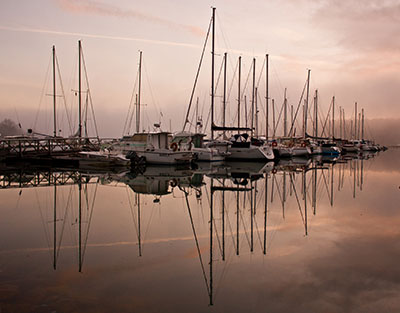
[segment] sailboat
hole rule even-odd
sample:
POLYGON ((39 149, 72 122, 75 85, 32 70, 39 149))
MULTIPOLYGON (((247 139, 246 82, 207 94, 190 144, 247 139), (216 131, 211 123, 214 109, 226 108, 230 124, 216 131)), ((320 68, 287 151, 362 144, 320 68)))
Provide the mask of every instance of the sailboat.
MULTIPOLYGON (((230 139, 230 144, 228 143, 218 145, 214 137, 214 131, 236 131, 240 132, 242 131, 246 132, 252 130, 246 127, 240 127, 240 67, 241 57, 239 57, 239 83, 238 94, 239 92, 238 103, 239 112, 238 119, 238 127, 225 127, 225 118, 222 126, 216 126, 214 119, 214 97, 215 90, 214 86, 215 40, 215 14, 216 8, 212 7, 212 54, 212 58, 211 63, 212 67, 211 90, 211 137, 210 144, 221 152, 221 148, 226 149, 225 156, 225 160, 260 160, 264 161, 273 160, 275 157, 272 148, 261 140, 255 138, 249 137, 247 133, 243 134, 237 134, 230 139)), ((225 53, 224 63, 225 61, 225 66, 224 77, 226 77, 226 55, 225 53)), ((224 107, 226 102, 225 99, 225 82, 224 85, 224 107)), ((254 78, 253 80, 253 90, 254 88, 254 78)), ((255 66, 255 60, 254 62, 254 68, 255 66)))
MULTIPOLYGON (((220 127, 214 126, 214 130, 237 130, 239 133, 232 136, 231 141, 232 144, 229 148, 230 155, 226 158, 229 160, 246 161, 254 160, 263 161, 270 161, 275 159, 275 155, 272 147, 266 142, 260 139, 251 136, 247 133, 240 133, 240 131, 249 131, 253 132, 253 128, 250 129, 245 127, 244 128, 240 126, 240 101, 241 97, 240 90, 240 84, 241 80, 240 76, 241 72, 241 57, 239 57, 238 64, 239 71, 238 72, 239 76, 238 81, 238 124, 237 128, 233 127, 220 127)), ((255 58, 253 61, 253 96, 254 94, 254 84, 255 62, 255 58)))
MULTIPOLYGON (((121 152, 132 160, 140 160, 146 163, 153 164, 176 164, 189 163, 193 160, 193 155, 191 151, 181 150, 176 143, 171 142, 171 133, 159 130, 152 132, 140 132, 140 111, 141 81, 142 51, 140 51, 139 62, 139 80, 136 107, 136 133, 132 135, 124 136, 116 143, 113 144, 113 150, 116 151, 121 152)), ((160 125, 154 125, 159 127, 160 125)))
MULTIPOLYGON (((198 161, 206 161, 210 162, 215 161, 223 161, 229 154, 228 149, 230 145, 230 142, 226 140, 218 140, 214 139, 214 90, 214 68, 215 26, 215 8, 212 8, 213 10, 212 18, 210 23, 198 69, 191 96, 182 132, 174 134, 173 142, 183 149, 191 150, 194 155, 194 158, 198 161), (196 88, 197 80, 201 66, 211 26, 212 26, 212 59, 211 98, 211 140, 204 140, 205 134, 201 132, 202 125, 202 121, 198 119, 197 113, 198 109, 198 101, 196 104, 196 126, 195 133, 185 131, 185 127, 189 121, 189 115, 195 89, 196 88)), ((224 95, 223 102, 225 107, 226 101, 226 74, 227 52, 224 55, 224 95)))

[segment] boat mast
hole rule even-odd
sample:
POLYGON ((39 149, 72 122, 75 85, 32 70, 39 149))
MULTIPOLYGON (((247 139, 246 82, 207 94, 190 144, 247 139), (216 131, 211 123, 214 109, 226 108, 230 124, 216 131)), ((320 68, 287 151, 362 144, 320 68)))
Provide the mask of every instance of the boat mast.
POLYGON ((56 59, 55 61, 56 57, 55 47, 54 44, 52 48, 53 64, 53 111, 54 117, 53 115, 54 129, 54 137, 58 136, 57 135, 57 130, 56 111, 56 59))
POLYGON ((198 110, 198 105, 199 99, 197 96, 196 107, 196 115, 195 124, 196 122, 195 127, 195 133, 196 133, 200 132, 198 131, 199 125, 198 110))
POLYGON ((274 97, 272 100, 272 105, 273 121, 273 139, 275 139, 276 133, 276 127, 275 112, 275 106, 274 97))
POLYGON ((255 87, 255 136, 258 137, 258 105, 257 101, 258 89, 259 88, 255 87))
MULTIPOLYGON (((54 238, 53 247, 53 269, 56 270, 56 263, 57 259, 56 246, 57 228, 56 226, 57 218, 57 180, 54 180, 54 192, 53 196, 54 196, 53 202, 54 210, 54 216, 53 235, 53 240, 54 238)), ((54 51, 54 45, 53 47, 53 53, 54 51)))
POLYGON ((335 131, 334 124, 334 120, 335 104, 335 96, 333 96, 332 103, 332 139, 333 141, 335 136, 334 131, 335 131))
POLYGON ((343 136, 345 140, 347 136, 346 135, 346 126, 345 113, 344 109, 342 110, 343 114, 343 136))
POLYGON ((81 92, 81 82, 82 84, 81 77, 81 57, 82 51, 81 42, 79 39, 78 44, 78 95, 78 103, 79 103, 78 107, 79 113, 78 112, 79 117, 78 134, 79 138, 83 137, 82 136, 82 116, 81 109, 82 105, 81 92))
POLYGON ((241 56, 239 56, 238 63, 238 134, 240 134, 240 110, 241 94, 240 90, 241 86, 241 56))
POLYGON ((209 285, 210 283, 209 289, 209 293, 210 305, 213 305, 213 297, 212 299, 213 293, 213 273, 212 275, 213 269, 213 219, 213 203, 214 199, 213 194, 213 179, 211 179, 210 194, 210 260, 209 265, 210 263, 209 285))
POLYGON ((340 105, 339 107, 339 114, 340 112, 339 121, 339 136, 342 140, 343 137, 342 136, 342 109, 340 105))
POLYGON ((355 102, 355 110, 354 125, 354 138, 356 141, 357 137, 357 102, 355 102))
POLYGON ((79 215, 78 219, 79 227, 78 237, 79 245, 78 249, 79 265, 79 272, 82 272, 82 177, 80 173, 78 183, 78 197, 79 195, 78 201, 78 205, 79 215))
MULTIPOLYGON (((227 54, 225 51, 224 56, 224 82, 223 101, 223 126, 225 129, 226 125, 226 90, 227 66, 227 54)), ((224 129, 223 133, 223 137, 225 140, 226 136, 226 132, 224 129)))
POLYGON ((263 248, 263 252, 264 256, 266 254, 267 242, 267 230, 266 232, 267 225, 267 221, 268 203, 268 173, 265 173, 265 186, 264 191, 265 195, 264 202, 264 237, 263 248))
POLYGON ((211 78, 211 140, 215 139, 214 138, 214 87, 214 72, 215 44, 215 12, 216 8, 214 6, 212 9, 212 49, 211 53, 212 57, 211 67, 212 65, 211 78))
POLYGON ((284 134, 283 134, 285 138, 287 135, 287 88, 285 88, 284 93, 284 134))
POLYGON ((318 137, 318 90, 316 90, 315 93, 315 109, 314 113, 315 117, 314 116, 315 122, 315 137, 318 137))
POLYGON ((265 132, 267 142, 268 140, 268 112, 269 94, 269 60, 269 56, 270 55, 266 54, 266 117, 265 115, 266 121, 266 130, 265 132))
POLYGON ((137 103, 136 110, 136 133, 139 133, 140 131, 140 109, 141 91, 141 76, 142 58, 142 51, 139 51, 139 70, 138 89, 137 103))
POLYGON ((304 110, 304 121, 303 128, 304 126, 303 133, 303 137, 306 138, 307 130, 307 114, 308 106, 309 96, 309 92, 310 74, 310 69, 308 69, 308 73, 307 84, 306 98, 304 110))
POLYGON ((362 107, 362 128, 361 139, 364 140, 364 110, 362 107))
POLYGON ((254 134, 254 123, 255 107, 254 109, 255 101, 255 70, 256 60, 257 59, 253 58, 253 74, 252 91, 252 102, 251 115, 251 134, 252 138, 254 134))

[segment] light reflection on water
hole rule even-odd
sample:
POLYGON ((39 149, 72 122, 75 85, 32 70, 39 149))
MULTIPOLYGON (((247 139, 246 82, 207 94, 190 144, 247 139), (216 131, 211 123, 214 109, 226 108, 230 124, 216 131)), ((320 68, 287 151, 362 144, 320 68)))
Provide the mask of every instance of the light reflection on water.
POLYGON ((202 312, 207 311, 258 312, 267 308, 269 312, 359 312, 396 311, 400 309, 399 294, 400 272, 396 263, 400 254, 399 233, 400 216, 398 212, 399 188, 398 151, 390 150, 378 156, 343 160, 284 160, 277 164, 241 163, 202 164, 196 169, 176 169, 164 167, 149 167, 142 173, 92 173, 52 170, 30 171, 10 170, 2 174, 3 186, 0 208, 0 309, 5 312, 175 312, 179 311, 202 312))

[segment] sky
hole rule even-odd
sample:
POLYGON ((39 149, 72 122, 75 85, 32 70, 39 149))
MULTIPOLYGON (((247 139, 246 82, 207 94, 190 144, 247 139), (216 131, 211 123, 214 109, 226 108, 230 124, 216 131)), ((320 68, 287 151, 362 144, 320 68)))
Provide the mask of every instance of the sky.
MULTIPOLYGON (((249 104, 251 96, 251 62, 256 57, 256 79, 258 86, 260 113, 265 111, 265 79, 264 60, 267 53, 270 63, 269 80, 270 98, 274 98, 278 116, 286 87, 289 104, 297 106, 307 77, 307 69, 311 69, 310 98, 318 88, 320 115, 326 115, 333 95, 337 106, 344 108, 347 120, 354 116, 354 103, 365 110, 365 117, 371 119, 387 119, 400 118, 398 111, 399 87, 400 1, 390 0, 269 0, 230 1, 226 0, 203 1, 159 0, 138 1, 134 0, 2 0, 0 4, 0 120, 10 118, 21 123, 23 128, 34 128, 41 132, 52 133, 51 49, 55 44, 61 80, 57 78, 57 122, 62 135, 69 135, 65 111, 67 106, 73 131, 77 128, 77 75, 77 41, 81 39, 92 101, 100 137, 122 136, 131 101, 137 91, 134 84, 138 74, 139 51, 143 51, 141 128, 151 130, 154 123, 161 122, 162 129, 175 131, 182 128, 211 15, 211 6, 216 7, 216 76, 218 77, 224 52, 228 52, 227 85, 229 91, 227 109, 229 123, 234 123, 237 101, 237 77, 235 73, 238 57, 242 56, 242 96, 246 95, 249 104), (62 101, 61 85, 64 90, 66 105, 62 101)), ((199 111, 205 124, 209 112, 211 83, 210 47, 208 45, 194 98, 199 98, 199 111)), ((221 118, 222 79, 216 90, 216 117, 221 118)))

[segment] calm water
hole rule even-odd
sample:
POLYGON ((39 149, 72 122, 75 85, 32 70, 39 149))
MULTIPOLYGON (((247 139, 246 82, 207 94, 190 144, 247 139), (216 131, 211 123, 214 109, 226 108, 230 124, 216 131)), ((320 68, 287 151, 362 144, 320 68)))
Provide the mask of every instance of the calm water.
POLYGON ((204 165, 195 170, 148 167, 144 173, 92 173, 35 171, 25 172, 20 169, 1 173, 2 184, 10 186, 0 190, 0 312, 396 312, 400 312, 400 210, 400 150, 390 150, 373 157, 344 160, 295 160, 272 164, 228 164, 204 165))

